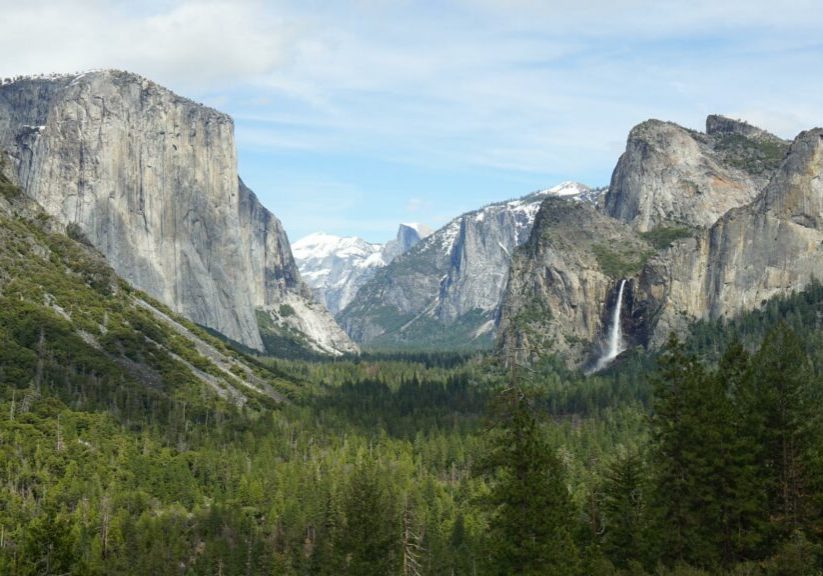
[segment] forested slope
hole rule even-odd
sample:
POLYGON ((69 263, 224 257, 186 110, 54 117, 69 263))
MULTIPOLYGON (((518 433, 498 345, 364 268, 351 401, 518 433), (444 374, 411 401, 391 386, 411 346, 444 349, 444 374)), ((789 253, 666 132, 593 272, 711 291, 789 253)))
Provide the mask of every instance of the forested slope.
POLYGON ((423 574, 688 574, 809 575, 820 571, 823 436, 819 424, 823 288, 817 285, 729 323, 698 324, 684 344, 672 343, 659 358, 638 350, 625 355, 605 373, 587 378, 551 356, 529 369, 484 357, 438 355, 372 356, 316 362, 246 357, 171 314, 118 280, 75 230, 66 235, 3 181, 0 215, 0 574, 50 574, 348 574, 352 575, 423 574))

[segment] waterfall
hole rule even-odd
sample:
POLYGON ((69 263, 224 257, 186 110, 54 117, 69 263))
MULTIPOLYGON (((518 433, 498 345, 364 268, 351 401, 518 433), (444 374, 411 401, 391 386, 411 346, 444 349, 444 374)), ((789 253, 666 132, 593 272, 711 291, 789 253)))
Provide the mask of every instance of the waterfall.
POLYGON ((624 350, 622 341, 621 318, 621 313, 624 289, 627 279, 623 279, 620 284, 617 297, 617 301, 613 311, 612 320, 607 343, 607 348, 602 356, 597 361, 591 372, 596 372, 604 368, 609 364, 624 350))
POLYGON ((623 279, 621 282, 618 293, 616 305, 613 313, 612 324, 608 344, 608 349, 606 355, 606 360, 610 361, 617 357, 618 354, 623 351, 622 345, 621 314, 624 287, 627 280, 623 279))

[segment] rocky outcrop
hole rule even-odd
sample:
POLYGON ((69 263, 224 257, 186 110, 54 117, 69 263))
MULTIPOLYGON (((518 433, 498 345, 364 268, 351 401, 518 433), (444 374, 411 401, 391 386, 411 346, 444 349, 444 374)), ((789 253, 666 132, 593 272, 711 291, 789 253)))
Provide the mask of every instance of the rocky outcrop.
POLYGON ((617 163, 605 201, 605 212, 611 216, 629 223, 640 232, 673 225, 706 228, 713 224, 730 209, 750 203, 769 180, 785 155, 788 144, 777 137, 745 123, 720 116, 708 116, 706 134, 685 129, 673 123, 650 120, 635 127, 629 135, 626 150, 617 163))
POLYGON ((515 255, 501 317, 499 344, 509 354, 560 352, 571 365, 584 366, 596 358, 613 310, 620 279, 627 279, 620 324, 626 345, 656 346, 663 343, 671 331, 684 333, 694 320, 730 318, 763 305, 768 299, 802 289, 823 272, 823 129, 801 133, 790 146, 777 137, 743 122, 710 115, 706 134, 693 133, 673 124, 651 121, 634 128, 614 174, 602 214, 585 205, 560 205, 556 199, 544 202, 529 240, 515 255), (683 182, 694 182, 700 194, 686 194, 683 182))
POLYGON ((542 191, 517 200, 493 204, 458 217, 381 270, 361 288, 355 299, 337 318, 354 339, 374 347, 408 347, 423 348, 452 347, 469 348, 489 345, 493 341, 499 307, 506 283, 512 252, 527 240, 541 203, 545 198, 558 194, 558 190, 581 201, 596 201, 597 194, 579 184, 573 194, 566 184, 556 189, 542 191))
POLYGON ((650 319, 655 342, 660 343, 671 330, 683 330, 688 322, 695 319, 729 318, 760 306, 772 297, 800 290, 815 278, 823 277, 823 130, 816 129, 800 134, 792 144, 788 155, 765 190, 749 205, 729 212, 707 231, 696 238, 679 242, 650 261, 639 278, 641 298, 646 300, 649 308, 657 311, 650 319))
POLYGON ((291 339, 311 351, 326 354, 353 353, 359 351, 321 302, 314 299, 309 286, 302 280, 285 231, 280 221, 261 204, 253 192, 240 180, 239 199, 241 231, 246 253, 249 254, 252 278, 249 288, 266 349, 277 350, 277 343, 287 339, 291 339))
POLYGON ((408 251, 433 232, 428 226, 420 224, 408 224, 404 223, 399 225, 396 237, 382 246, 381 252, 382 260, 387 264, 408 251))
MULTIPOLYGON (((300 280, 283 227, 238 179, 232 120, 227 115, 185 99, 141 77, 124 72, 104 71, 60 78, 20 80, 0 87, 0 147, 7 153, 16 182, 51 215, 64 224, 76 224, 91 243, 101 251, 119 275, 183 315, 254 349, 263 349, 256 313, 280 302, 285 294, 308 298, 308 290, 300 280)), ((308 335, 309 341, 326 338, 323 333, 308 335)), ((328 316, 327 329, 333 329, 334 321, 328 316)))
MULTIPOLYGON (((560 353, 571 365, 582 365, 601 353, 599 346, 604 339, 621 280, 637 274, 648 256, 654 252, 653 247, 628 225, 600 213, 590 204, 573 202, 558 198, 550 198, 543 202, 528 241, 515 252, 502 306, 498 335, 498 345, 505 353, 523 359, 533 359, 547 353, 560 353)), ((644 334, 633 326, 643 315, 643 310, 633 306, 633 283, 624 294, 621 319, 625 326, 624 333, 631 335, 624 344, 644 344, 644 334)))

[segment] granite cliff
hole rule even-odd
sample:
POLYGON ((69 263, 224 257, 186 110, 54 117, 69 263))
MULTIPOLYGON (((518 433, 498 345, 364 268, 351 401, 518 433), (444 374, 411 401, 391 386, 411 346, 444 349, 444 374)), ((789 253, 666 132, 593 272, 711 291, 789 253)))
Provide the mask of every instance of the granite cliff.
POLYGON ((137 406, 154 406, 163 399, 179 401, 180 395, 195 390, 199 399, 218 398, 233 405, 254 407, 287 401, 285 394, 297 385, 290 379, 261 367, 210 334, 120 279, 97 250, 71 226, 66 226, 46 214, 41 206, 21 192, 0 170, 0 342, 0 355, 5 363, 4 386, 13 386, 32 400, 48 388, 51 394, 60 388, 53 383, 55 367, 66 372, 60 383, 65 386, 66 401, 88 402, 91 395, 78 393, 76 386, 85 378, 93 382, 93 390, 113 390, 137 406), (31 380, 14 381, 15 375, 32 368, 31 358, 42 358, 31 380))
MULTIPOLYGON (((592 204, 575 202, 560 198, 549 198, 542 203, 529 239, 514 255, 501 309, 498 340, 507 353, 514 353, 519 359, 532 360, 546 352, 560 353, 572 365, 583 365, 601 353, 600 344, 608 322, 609 312, 614 307, 621 279, 639 272, 645 260, 655 250, 651 244, 627 224, 602 214, 592 204)), ((632 289, 630 284, 623 301, 632 301, 632 289)), ((628 325, 632 316, 630 311, 621 318, 628 325)))
POLYGON ((742 122, 719 116, 708 116, 705 133, 689 130, 672 123, 650 120, 635 127, 629 134, 626 150, 617 163, 605 201, 605 211, 610 216, 628 222, 639 231, 648 231, 661 226, 709 227, 730 209, 751 202, 765 185, 782 160, 788 147, 788 143, 771 134, 742 122))
POLYGON ((648 320, 656 343, 661 342, 670 330, 682 330, 690 320, 730 318, 742 312, 756 308, 772 297, 800 290, 813 280, 823 278, 823 158, 823 130, 818 128, 800 134, 793 142, 787 156, 769 183, 752 203, 728 212, 709 229, 690 239, 679 242, 650 260, 638 278, 640 298, 653 313, 648 320))
POLYGON ((193 321, 213 329, 249 347, 260 350, 265 348, 259 326, 259 313, 270 317, 269 328, 302 326, 301 336, 310 348, 330 352, 356 349, 322 307, 313 303, 294 263, 286 235, 279 221, 260 204, 252 192, 239 181, 232 121, 229 116, 178 96, 148 80, 126 72, 102 71, 73 76, 23 79, 0 86, 0 143, 11 179, 62 224, 75 226, 124 279, 193 321), (276 313, 285 301, 307 318, 276 313))
POLYGON ((561 352, 572 365, 585 366, 600 355, 621 282, 627 280, 619 323, 626 345, 658 346, 672 330, 683 333, 694 320, 729 318, 758 307, 771 298, 799 290, 823 275, 823 153, 823 129, 802 132, 791 144, 746 123, 719 116, 708 117, 706 134, 657 121, 647 121, 633 129, 617 166, 601 211, 587 206, 562 205, 555 199, 544 201, 528 242, 516 252, 502 309, 498 342, 505 352, 531 356, 543 352, 561 352))

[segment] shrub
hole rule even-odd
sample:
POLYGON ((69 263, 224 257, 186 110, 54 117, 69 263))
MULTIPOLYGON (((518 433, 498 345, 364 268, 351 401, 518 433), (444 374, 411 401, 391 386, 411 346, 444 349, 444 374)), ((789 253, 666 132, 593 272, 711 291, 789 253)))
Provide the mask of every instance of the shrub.
POLYGON ((690 237, 693 232, 690 228, 683 226, 673 226, 669 227, 665 226, 661 226, 640 234, 641 236, 658 250, 668 248, 674 242, 680 239, 690 237))

